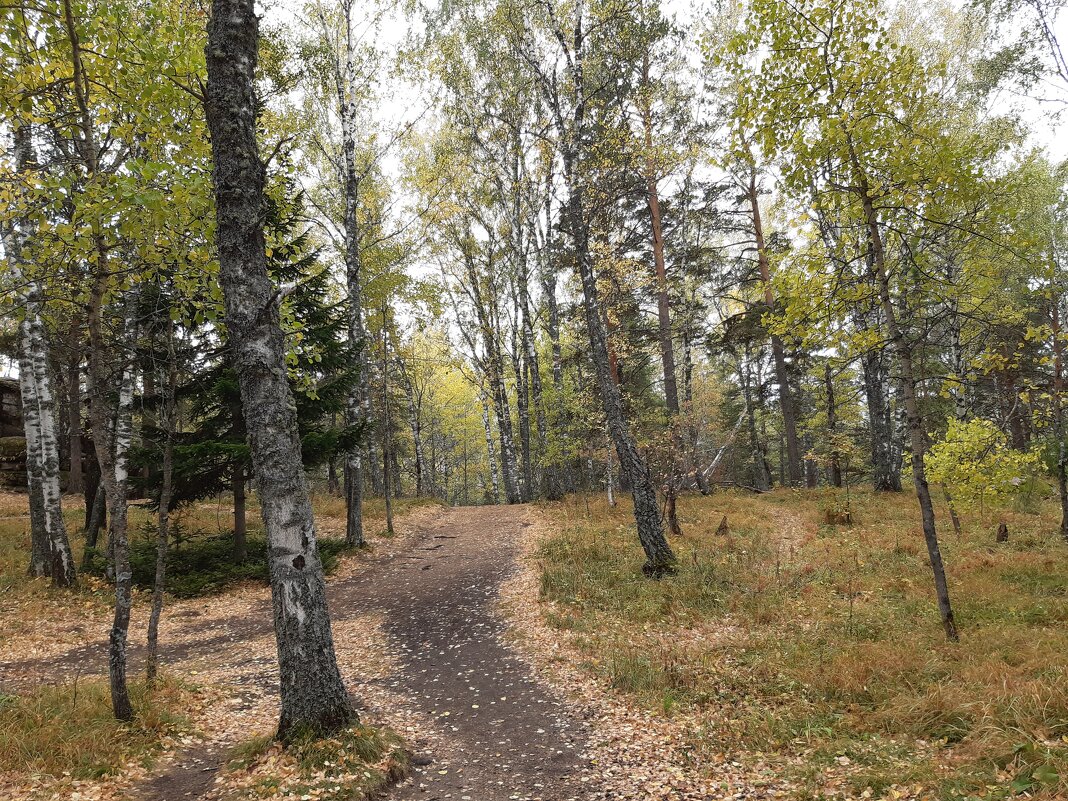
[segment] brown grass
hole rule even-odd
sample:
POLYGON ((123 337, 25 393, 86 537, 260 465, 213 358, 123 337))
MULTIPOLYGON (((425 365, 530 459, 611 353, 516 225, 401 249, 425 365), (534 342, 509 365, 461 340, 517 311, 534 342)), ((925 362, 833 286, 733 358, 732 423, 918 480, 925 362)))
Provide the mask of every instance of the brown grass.
POLYGON ((680 704, 707 712, 709 724, 694 746, 718 751, 778 751, 782 769, 797 778, 803 793, 817 793, 830 772, 844 775, 854 789, 878 792, 903 781, 921 782, 942 798, 960 798, 983 791, 989 799, 1025 790, 1054 797, 1068 792, 1068 573, 1053 503, 1034 503, 1034 511, 1006 511, 1011 541, 995 546, 996 517, 965 516, 961 538, 942 520, 941 538, 962 637, 959 646, 945 642, 934 605, 931 577, 913 496, 852 491, 852 525, 827 525, 826 510, 842 502, 832 491, 779 491, 763 496, 731 493, 681 498, 678 506, 685 535, 673 543, 680 559, 679 575, 659 582, 645 581, 627 505, 608 510, 602 499, 592 500, 590 517, 581 497, 546 507, 562 526, 541 548, 542 596, 554 602, 552 624, 573 631, 593 670, 649 704, 668 711, 680 704), (726 513, 731 534, 713 534, 726 513))
POLYGON ((143 682, 133 682, 130 687, 136 720, 128 725, 114 720, 108 687, 105 679, 84 679, 57 686, 43 686, 23 695, 0 697, 0 717, 5 722, 0 728, 0 773, 57 778, 67 775, 74 779, 96 778, 114 773, 131 760, 148 763, 161 747, 163 738, 179 734, 187 729, 188 721, 180 712, 190 706, 192 689, 173 679, 162 676, 151 691, 143 682))

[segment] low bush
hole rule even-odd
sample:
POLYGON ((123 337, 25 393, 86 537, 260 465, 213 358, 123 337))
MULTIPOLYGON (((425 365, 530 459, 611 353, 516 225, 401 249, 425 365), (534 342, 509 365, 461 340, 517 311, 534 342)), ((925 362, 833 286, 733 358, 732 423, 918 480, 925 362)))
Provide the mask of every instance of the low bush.
MULTIPOLYGON (((233 534, 215 535, 196 533, 179 536, 173 541, 169 550, 166 579, 166 590, 179 599, 218 593, 244 580, 265 583, 269 580, 266 537, 259 533, 250 533, 246 539, 246 557, 241 560, 234 559, 233 534)), ((147 526, 132 539, 130 546, 130 558, 135 587, 151 588, 154 582, 156 558, 156 544, 153 531, 147 526)), ((350 549, 342 539, 319 538, 318 549, 324 569, 328 574, 337 566, 340 555, 350 549)), ((106 566, 102 553, 96 552, 90 560, 90 571, 101 576, 106 566)))

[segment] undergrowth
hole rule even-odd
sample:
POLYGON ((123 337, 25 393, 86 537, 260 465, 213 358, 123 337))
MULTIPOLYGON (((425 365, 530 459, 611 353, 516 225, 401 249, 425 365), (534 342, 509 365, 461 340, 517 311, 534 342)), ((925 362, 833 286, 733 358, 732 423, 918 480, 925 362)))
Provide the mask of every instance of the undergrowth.
MULTIPOLYGON (((196 533, 172 542, 168 555, 166 579, 167 591, 176 598, 188 598, 221 592, 238 583, 246 581, 265 583, 269 580, 266 537, 261 534, 249 534, 246 539, 246 556, 241 560, 234 560, 233 534, 213 535, 196 533)), ((154 584, 156 557, 155 531, 145 526, 130 541, 130 561, 135 586, 150 590, 154 584)), ((342 554, 351 549, 342 539, 323 538, 318 541, 318 551, 324 570, 328 574, 336 567, 342 554)), ((102 554, 95 554, 90 569, 96 575, 103 575, 106 565, 102 554)))
POLYGON ((1003 798, 1022 792, 1053 798, 1068 794, 1068 578, 1054 510, 1043 504, 1005 513, 1012 534, 1008 543, 994 544, 994 521, 965 517, 962 537, 942 520, 943 550, 963 641, 947 644, 939 625, 915 500, 910 497, 852 490, 851 525, 828 525, 826 510, 841 500, 829 491, 780 491, 762 496, 728 493, 679 499, 684 536, 673 541, 680 562, 677 575, 658 581, 645 580, 629 507, 594 504, 588 518, 581 498, 545 507, 561 525, 539 548, 542 599, 554 602, 548 622, 572 633, 592 669, 616 688, 669 715, 680 706, 704 715, 705 724, 693 738, 697 753, 760 751, 796 782, 800 795, 817 794, 832 773, 857 790, 885 793, 888 788, 920 783, 941 798, 1003 798), (729 519, 729 535, 714 534, 723 514, 729 519))

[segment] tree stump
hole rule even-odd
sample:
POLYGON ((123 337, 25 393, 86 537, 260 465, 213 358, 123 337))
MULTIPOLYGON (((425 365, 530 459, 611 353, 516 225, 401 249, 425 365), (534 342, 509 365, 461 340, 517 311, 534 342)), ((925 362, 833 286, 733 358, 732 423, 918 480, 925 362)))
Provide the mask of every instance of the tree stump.
POLYGON ((1002 543, 1007 542, 1009 538, 1009 532, 1006 523, 1003 521, 999 523, 996 536, 996 543, 1002 543))
POLYGON ((727 516, 724 514, 715 532, 716 535, 726 536, 730 534, 730 529, 728 523, 727 516))

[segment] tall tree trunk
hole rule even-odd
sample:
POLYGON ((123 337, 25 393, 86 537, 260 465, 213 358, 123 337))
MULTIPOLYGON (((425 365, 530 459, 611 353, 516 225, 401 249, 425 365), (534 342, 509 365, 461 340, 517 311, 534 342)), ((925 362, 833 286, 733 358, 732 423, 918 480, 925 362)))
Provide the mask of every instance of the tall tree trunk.
POLYGON ((420 403, 417 403, 417 396, 414 383, 411 379, 407 367, 402 367, 402 378, 406 395, 408 410, 409 426, 412 432, 415 481, 416 487, 416 497, 422 497, 425 491, 424 482, 424 451, 420 403))
MULTIPOLYGON (((109 674, 114 715, 121 720, 131 720, 133 715, 127 684, 127 643, 132 601, 132 571, 129 558, 127 508, 128 482, 128 452, 133 436, 134 364, 127 355, 121 368, 118 397, 114 415, 114 428, 110 438, 108 464, 101 463, 101 479, 107 493, 109 525, 109 549, 114 572, 116 599, 113 622, 109 638, 109 674)), ((132 295, 127 298, 126 331, 124 350, 132 352, 136 336, 134 313, 136 303, 132 295)), ((107 383, 94 381, 94 406, 103 406, 102 395, 108 391, 107 383)), ((97 345, 92 349, 98 351, 105 347, 99 336, 99 325, 97 329, 97 345)), ((101 378, 104 372, 98 367, 95 374, 101 378)), ((103 362, 103 356, 97 356, 97 362, 103 362)))
POLYGON ((744 359, 739 364, 740 381, 743 393, 743 401, 745 405, 745 415, 748 425, 752 458, 754 488, 763 491, 771 488, 771 475, 766 456, 765 448, 758 429, 752 387, 752 372, 750 366, 750 356, 747 345, 744 359))
POLYGON ((519 337, 515 336, 513 340, 512 360, 513 370, 516 377, 516 389, 517 411, 520 446, 519 463, 521 467, 520 498, 521 502, 529 502, 531 498, 531 489, 533 482, 531 443, 531 432, 528 388, 524 366, 524 359, 519 351, 519 337))
MULTIPOLYGON (((548 426, 545 412, 539 362, 531 317, 528 277, 524 273, 520 286, 520 310, 525 369, 535 415, 535 423, 538 451, 538 462, 543 465, 548 445, 548 426)), ((541 486, 543 487, 551 481, 547 476, 547 471, 543 470, 541 486)), ((543 491, 542 495, 551 494, 543 491)))
MULTIPOLYGON (((468 277, 470 294, 476 314, 484 351, 484 368, 496 417, 498 433, 500 440, 500 459, 505 498, 509 504, 518 503, 521 497, 519 468, 515 449, 510 401, 505 381, 502 349, 498 337, 500 327, 492 316, 493 310, 481 291, 479 273, 472 253, 464 252, 465 266, 468 277)), ((491 260, 489 267, 491 272, 496 268, 491 260)), ((496 303, 491 297, 489 302, 496 303)))
MULTIPOLYGON (((24 253, 30 237, 25 220, 18 219, 1 231, 10 273, 22 300, 23 316, 18 329, 18 357, 23 421, 26 440, 26 464, 30 500, 31 546, 30 575, 47 576, 56 586, 70 586, 75 583, 76 573, 62 512, 62 493, 60 483, 60 458, 48 340, 44 322, 44 295, 39 281, 25 274, 24 253)), ((29 171, 36 162, 29 127, 19 123, 14 132, 16 169, 20 174, 29 171)))
POLYGON ((490 477, 493 503, 500 504, 501 500, 495 442, 491 427, 488 403, 484 393, 480 393, 482 416, 486 441, 488 470, 490 477))
POLYGON ((150 685, 154 682, 158 671, 158 634, 163 605, 169 544, 170 505, 172 496, 174 443, 177 420, 176 393, 177 387, 177 364, 173 339, 174 330, 167 308, 166 329, 168 355, 164 402, 162 410, 165 439, 162 460, 162 477, 158 505, 157 539, 156 562, 150 616, 147 629, 146 678, 150 685))
POLYGON ((688 324, 683 333, 683 362, 684 390, 683 401, 687 403, 692 402, 693 377, 693 372, 694 366, 692 352, 692 333, 688 324))
POLYGON ((30 554, 29 575, 33 577, 44 577, 49 575, 51 560, 51 550, 47 528, 47 519, 44 502, 41 447, 41 427, 34 375, 34 360, 33 349, 37 346, 33 339, 32 324, 28 315, 20 324, 18 330, 18 343, 19 379, 26 454, 27 483, 30 517, 30 554))
POLYGON ((888 376, 885 352, 881 348, 864 354, 862 360, 865 393, 871 436, 872 485, 875 491, 901 492, 901 479, 895 456, 893 414, 889 397, 888 376))
MULTIPOLYGON (((350 391, 346 406, 346 423, 351 426, 370 421, 370 389, 363 320, 362 261, 358 213, 359 195, 359 176, 356 161, 356 145, 358 122, 356 118, 356 97, 359 89, 356 85, 355 46, 352 27, 353 0, 342 0, 344 27, 344 63, 339 65, 337 90, 342 133, 344 204, 344 228, 346 283, 348 306, 348 339, 350 348, 358 355, 360 374, 350 391)), ((363 483, 363 445, 358 445, 346 454, 345 470, 346 502, 346 543, 350 546, 362 546, 364 542, 362 518, 363 483)))
MULTIPOLYGON (((643 570, 649 576, 658 577, 675 570, 676 558, 664 535, 654 483, 626 420, 621 389, 613 378, 608 349, 608 336, 602 316, 595 275, 589 252, 589 232, 584 191, 585 178, 581 152, 586 136, 586 82, 584 68, 586 35, 584 31, 585 3, 579 2, 574 5, 574 26, 569 39, 575 44, 568 63, 573 103, 566 113, 558 105, 554 108, 558 129, 567 197, 567 224, 571 235, 575 265, 582 288, 582 300, 592 363, 609 431, 619 458, 621 474, 630 486, 638 537, 647 558, 643 570)), ((566 42, 570 36, 557 26, 554 33, 559 41, 566 42)))
MULTIPOLYGON (((562 407, 564 395, 562 352, 560 340, 560 315, 556 292, 557 281, 549 253, 552 240, 548 233, 545 248, 547 252, 543 262, 541 283, 546 312, 545 317, 545 330, 550 342, 553 407, 550 414, 555 427, 561 427, 564 411, 562 407)), ((556 458, 550 459, 546 456, 545 489, 546 498, 550 500, 559 500, 565 494, 565 469, 556 458)), ((546 430, 549 426, 547 421, 546 430)))
POLYGON ((69 455, 67 493, 80 494, 84 491, 82 436, 81 352, 81 327, 78 315, 72 314, 68 338, 70 350, 67 367, 68 395, 68 421, 69 455))
MULTIPOLYGON (((113 386, 103 322, 106 295, 112 281, 103 218, 92 219, 93 277, 89 303, 88 324, 90 343, 90 388, 92 395, 90 407, 94 444, 107 501, 109 524, 109 550, 115 578, 115 602, 113 622, 109 638, 109 681, 114 716, 120 720, 131 720, 133 716, 126 680, 126 648, 130 613, 132 580, 127 543, 127 451, 132 435, 133 366, 128 356, 134 345, 132 318, 134 309, 132 293, 127 295, 124 325, 123 359, 119 372, 117 401, 113 400, 113 386)), ((63 0, 63 18, 71 54, 72 78, 71 85, 77 105, 80 136, 77 149, 91 180, 100 172, 99 148, 89 107, 90 83, 83 68, 81 47, 71 0, 63 0)))
MULTIPOLYGON (((661 356, 666 404, 669 414, 677 415, 680 409, 670 312, 670 300, 665 257, 664 240, 659 199, 656 160, 653 153, 651 98, 642 104, 641 114, 644 131, 646 199, 651 219, 652 248, 654 260, 657 294, 658 334, 661 356)), ((648 50, 643 54, 642 79, 643 88, 648 86, 650 61, 648 50)))
POLYGON ((827 429, 831 444, 829 472, 830 483, 836 487, 842 487, 842 473, 840 455, 835 444, 837 433, 837 410, 835 400, 832 366, 828 363, 825 367, 825 379, 827 410, 827 429))
POLYGON ((389 406, 388 355, 387 324, 387 312, 385 304, 382 308, 381 343, 382 403, 382 416, 381 429, 383 460, 383 484, 387 531, 390 536, 394 534, 392 503, 391 458, 391 426, 389 406))
POLYGON ((254 89, 259 24, 252 0, 213 0, 206 51, 208 75, 205 106, 212 147, 218 250, 227 328, 232 338, 255 477, 268 544, 281 696, 281 711, 278 734, 281 739, 303 731, 326 732, 350 723, 356 716, 337 667, 314 520, 302 464, 294 401, 288 382, 277 295, 267 273, 263 227, 265 170, 258 154, 254 89))
POLYGON ((858 165, 857 169, 861 182, 861 198, 872 251, 872 262, 885 324, 890 341, 895 349, 901 372, 902 397, 908 424, 913 480, 920 510, 925 541, 933 574, 939 612, 947 638, 954 642, 959 639, 951 604, 945 572, 937 536, 934 510, 925 470, 926 433, 916 394, 917 385, 913 363, 912 345, 899 325, 891 296, 889 275, 886 268, 879 220, 862 174, 858 165))
POLYGON ((1053 409, 1054 432, 1058 443, 1057 473, 1058 491, 1061 509, 1061 518, 1060 531, 1062 538, 1068 541, 1068 446, 1065 441, 1066 434, 1065 430, 1062 394, 1064 389, 1063 366, 1064 361, 1061 316, 1061 295, 1055 281, 1051 281, 1052 296, 1050 309, 1052 344, 1054 354, 1052 403, 1053 409))
POLYGON ((657 577, 674 570, 675 557, 663 533, 654 484, 645 462, 638 449, 625 416, 621 390, 613 378, 608 356, 607 335, 602 319, 595 277, 589 257, 584 205, 574 156, 565 158, 565 172, 568 182, 570 223, 575 245, 575 258, 582 288, 587 333, 591 348, 591 357, 610 434, 619 458, 621 471, 625 475, 632 493, 638 537, 646 556, 644 571, 647 575, 657 577))
POLYGON ((512 419, 510 401, 504 379, 502 362, 499 350, 494 343, 495 355, 491 356, 491 361, 494 365, 492 374, 494 403, 500 440, 500 454, 506 502, 512 504, 520 502, 521 498, 519 472, 514 444, 512 419))
MULTIPOLYGON (((771 340, 776 378, 779 388, 779 404, 783 419, 787 461, 786 470, 791 485, 799 485, 803 478, 800 447, 797 429, 797 413, 786 360, 784 343, 781 338, 773 334, 771 340)), ((750 180, 747 191, 752 219, 759 270, 763 285, 765 302, 769 311, 774 309, 775 299, 771 283, 770 266, 764 237, 755 169, 750 172, 750 180)))

